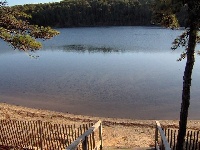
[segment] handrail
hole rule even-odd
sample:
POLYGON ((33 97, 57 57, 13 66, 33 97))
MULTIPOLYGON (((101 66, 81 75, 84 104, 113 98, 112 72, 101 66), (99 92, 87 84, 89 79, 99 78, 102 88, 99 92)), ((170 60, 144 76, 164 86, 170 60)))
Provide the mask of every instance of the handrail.
POLYGON ((156 150, 160 150, 158 142, 158 131, 159 131, 163 145, 165 150, 171 150, 170 145, 168 142, 164 132, 162 129, 160 124, 159 121, 156 121, 156 125, 155 138, 155 148, 156 150))
POLYGON ((99 120, 96 124, 91 127, 84 133, 80 136, 72 143, 65 149, 68 150, 75 150, 80 143, 82 142, 84 144, 83 149, 86 150, 87 150, 87 143, 86 141, 89 135, 96 131, 98 128, 99 130, 99 141, 100 139, 99 145, 97 145, 95 149, 98 147, 98 148, 102 149, 102 122, 99 120))

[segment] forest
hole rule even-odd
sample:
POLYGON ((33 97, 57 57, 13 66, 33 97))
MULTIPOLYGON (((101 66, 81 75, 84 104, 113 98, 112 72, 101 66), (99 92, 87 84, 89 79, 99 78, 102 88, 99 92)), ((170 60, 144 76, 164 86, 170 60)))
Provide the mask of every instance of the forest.
MULTIPOLYGON (((76 27, 99 26, 148 26, 153 25, 152 19, 152 15, 151 4, 152 0, 64 0, 60 2, 37 4, 30 4, 14 6, 15 9, 21 10, 26 13, 32 16, 28 21, 32 24, 36 24, 44 26, 59 27, 76 27)), ((182 25, 185 23, 184 20, 184 9, 177 15, 179 19, 179 23, 182 25)))

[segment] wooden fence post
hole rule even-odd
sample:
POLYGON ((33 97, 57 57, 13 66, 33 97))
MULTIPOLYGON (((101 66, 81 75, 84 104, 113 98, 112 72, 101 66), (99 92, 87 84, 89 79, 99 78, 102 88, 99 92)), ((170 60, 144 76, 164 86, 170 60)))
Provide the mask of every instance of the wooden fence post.
POLYGON ((42 141, 43 143, 42 135, 43 137, 42 133, 43 135, 42 130, 42 121, 40 120, 38 120, 39 130, 39 135, 40 139, 39 137, 40 142, 39 140, 39 145, 41 149, 42 150, 43 148, 43 147, 42 141))
POLYGON ((100 150, 102 150, 103 145, 102 132, 102 123, 101 121, 99 128, 99 139, 101 143, 100 146, 100 150))
POLYGON ((158 130, 157 125, 156 123, 155 130, 155 149, 157 149, 157 145, 158 137, 158 130))
POLYGON ((85 137, 82 144, 82 148, 83 150, 87 150, 88 145, 87 147, 87 145, 88 141, 87 143, 88 139, 88 137, 86 135, 85 137))

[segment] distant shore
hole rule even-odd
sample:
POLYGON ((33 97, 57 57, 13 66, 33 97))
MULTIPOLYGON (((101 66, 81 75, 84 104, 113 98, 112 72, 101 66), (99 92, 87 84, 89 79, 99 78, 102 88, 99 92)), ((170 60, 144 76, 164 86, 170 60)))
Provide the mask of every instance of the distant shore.
MULTIPOLYGON (((104 147, 116 147, 120 148, 135 147, 148 147, 154 145, 154 134, 155 120, 138 120, 126 119, 95 117, 88 116, 76 115, 45 110, 28 108, 26 107, 17 106, 4 103, 0 103, 0 119, 5 119, 28 120, 40 120, 54 123, 76 124, 81 124, 91 122, 96 122, 99 120, 103 120, 103 138, 104 144, 103 142, 104 147)), ((178 120, 160 120, 160 124, 171 127, 178 128, 178 120)), ((200 129, 200 120, 189 120, 188 123, 188 128, 193 129, 200 129)))

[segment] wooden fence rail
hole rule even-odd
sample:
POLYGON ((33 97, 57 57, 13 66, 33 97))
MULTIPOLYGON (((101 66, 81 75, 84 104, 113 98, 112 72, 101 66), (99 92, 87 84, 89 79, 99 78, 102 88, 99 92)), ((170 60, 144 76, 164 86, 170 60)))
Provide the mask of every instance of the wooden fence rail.
POLYGON ((74 141, 84 132, 91 126, 93 125, 92 123, 86 124, 81 125, 77 127, 75 125, 57 124, 53 124, 49 122, 35 121, 28 121, 6 120, 0 120, 0 150, 2 146, 3 147, 9 147, 13 149, 17 149, 36 150, 53 150, 58 149, 56 150, 64 149, 68 146, 74 141))
POLYGON ((156 122, 155 137, 155 149, 158 150, 171 150, 170 145, 168 142, 164 132, 161 127, 160 123, 157 121, 156 122), (161 135, 160 136, 160 137, 157 136, 161 135))
POLYGON ((68 146, 66 150, 80 150, 78 149, 85 150, 95 150, 93 149, 97 150, 98 149, 102 150, 102 122, 100 121, 99 120, 96 124, 91 127, 85 132, 76 139, 73 143, 68 146), (94 136, 94 134, 97 129, 98 133, 98 138, 97 136, 98 140, 95 140, 95 134, 94 136), (99 142, 94 142, 97 141, 99 142))

